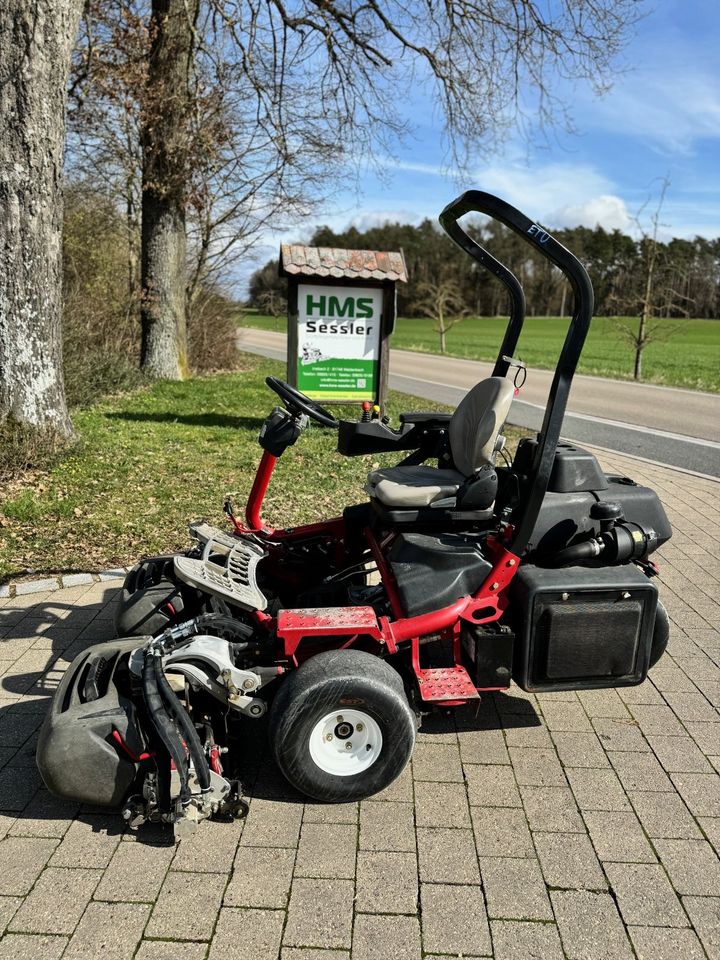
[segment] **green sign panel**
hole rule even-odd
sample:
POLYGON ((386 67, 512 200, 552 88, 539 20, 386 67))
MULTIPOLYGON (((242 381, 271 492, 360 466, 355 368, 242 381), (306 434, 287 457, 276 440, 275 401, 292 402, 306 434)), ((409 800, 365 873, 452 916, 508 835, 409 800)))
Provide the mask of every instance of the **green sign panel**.
POLYGON ((298 335, 297 386, 300 391, 318 400, 357 401, 377 399, 377 382, 380 354, 380 340, 383 293, 379 288, 369 288, 307 284, 298 284, 298 335))

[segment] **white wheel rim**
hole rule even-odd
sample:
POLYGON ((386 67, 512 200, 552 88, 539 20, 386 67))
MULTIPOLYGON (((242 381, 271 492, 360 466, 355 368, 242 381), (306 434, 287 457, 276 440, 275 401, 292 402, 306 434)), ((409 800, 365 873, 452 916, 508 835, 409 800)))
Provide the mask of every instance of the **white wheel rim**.
POLYGON ((374 764, 381 753, 383 740, 379 725, 372 717, 363 711, 341 708, 327 715, 317 722, 310 733, 309 750, 314 763, 325 773, 337 776, 346 777, 362 773, 374 764))

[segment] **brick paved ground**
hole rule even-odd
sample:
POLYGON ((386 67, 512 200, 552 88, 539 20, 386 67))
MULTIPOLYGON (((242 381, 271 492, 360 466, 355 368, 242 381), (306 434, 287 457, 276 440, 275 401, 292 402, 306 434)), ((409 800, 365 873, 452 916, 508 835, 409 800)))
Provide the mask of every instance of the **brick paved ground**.
POLYGON ((151 833, 138 837, 124 832, 118 818, 60 803, 43 791, 33 762, 36 731, 61 672, 83 645, 111 636, 112 603, 117 581, 0 601, 0 932, 0 958, 138 960, 408 960, 445 956, 590 960, 720 958, 720 619, 720 510, 718 484, 603 453, 604 464, 658 489, 675 529, 675 538, 662 552, 662 594, 674 623, 668 654, 641 688, 531 697, 519 691, 483 700, 480 711, 435 718, 421 732, 411 769, 386 793, 359 806, 304 805, 284 784, 259 751, 250 812, 245 825, 203 824, 195 840, 170 847, 151 833))

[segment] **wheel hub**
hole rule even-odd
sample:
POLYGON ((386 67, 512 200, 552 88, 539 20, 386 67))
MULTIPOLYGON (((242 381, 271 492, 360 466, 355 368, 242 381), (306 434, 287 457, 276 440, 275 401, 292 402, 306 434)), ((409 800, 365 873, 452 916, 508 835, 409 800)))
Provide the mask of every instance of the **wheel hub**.
POLYGON ((357 775, 365 771, 375 763, 382 749, 382 734, 379 726, 373 717, 361 710, 345 710, 342 714, 332 713, 328 714, 317 722, 311 730, 309 741, 309 748, 312 759, 323 772, 342 777, 357 775))

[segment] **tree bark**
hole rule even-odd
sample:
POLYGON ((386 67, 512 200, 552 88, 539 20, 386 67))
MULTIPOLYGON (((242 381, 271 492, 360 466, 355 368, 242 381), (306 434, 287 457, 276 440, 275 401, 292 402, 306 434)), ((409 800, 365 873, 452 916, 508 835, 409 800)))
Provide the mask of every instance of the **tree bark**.
POLYGON ((66 90, 69 76, 70 58, 80 19, 83 0, 2 0, 0 7, 0 243, 0 424, 7 422, 68 438, 74 435, 66 404, 62 367, 62 274, 61 249, 63 204, 62 189, 66 90))
POLYGON ((142 306, 142 368, 151 377, 166 379, 182 379, 187 373, 186 295, 187 263, 185 211, 188 167, 190 161, 186 132, 191 100, 189 87, 194 51, 194 29, 198 11, 198 0, 152 0, 151 35, 152 39, 146 97, 143 110, 142 254, 141 258, 142 306))

